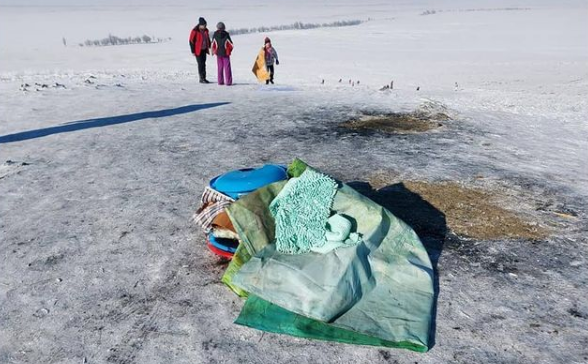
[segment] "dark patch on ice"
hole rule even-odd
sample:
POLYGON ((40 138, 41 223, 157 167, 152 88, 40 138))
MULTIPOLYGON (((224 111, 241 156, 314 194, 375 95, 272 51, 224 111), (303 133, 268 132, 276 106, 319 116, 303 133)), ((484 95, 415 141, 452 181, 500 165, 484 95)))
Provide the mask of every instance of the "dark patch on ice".
POLYGON ((436 227, 429 211, 416 211, 411 207, 419 204, 412 198, 407 198, 410 194, 398 192, 405 190, 427 201, 430 206, 443 214, 444 221, 451 231, 459 236, 483 240, 509 239, 522 239, 540 240, 549 235, 549 231, 539 225, 536 221, 532 221, 515 212, 505 209, 501 205, 505 197, 499 192, 485 189, 470 187, 463 183, 451 182, 437 182, 415 181, 408 180, 388 186, 386 182, 396 179, 395 175, 389 176, 386 172, 372 173, 368 178, 371 183, 376 186, 386 186, 378 189, 385 193, 387 189, 391 196, 391 204, 397 208, 391 211, 415 228, 416 232, 424 226, 429 228, 436 227), (405 210, 409 212, 402 216, 405 210))
POLYGON ((392 356, 390 352, 385 350, 378 350, 379 355, 387 362, 390 363, 398 363, 398 361, 394 359, 392 359, 392 356))
POLYGON ((43 318, 47 316, 50 312, 50 310, 46 308, 41 308, 39 309, 33 313, 33 317, 38 318, 43 318))
POLYGON ((442 127, 441 121, 447 121, 451 119, 447 114, 440 112, 432 113, 421 110, 405 113, 389 113, 385 114, 371 113, 364 113, 361 117, 344 122, 339 127, 362 135, 385 134, 407 134, 424 133, 442 127))
POLYGON ((474 244, 470 241, 465 240, 461 240, 453 234, 449 234, 446 239, 444 245, 446 250, 454 252, 457 256, 465 258, 476 258, 476 262, 478 257, 482 255, 481 249, 478 245, 474 244))
POLYGON ((550 199, 546 201, 543 201, 537 204, 536 210, 539 211, 551 212, 558 215, 562 217, 578 217, 578 212, 574 208, 570 207, 564 203, 556 201, 550 199))
POLYGON ((20 166, 26 166, 30 165, 30 163, 24 162, 18 162, 10 160, 7 160, 4 164, 4 165, 9 166, 17 165, 20 166))
POLYGON ((568 309, 568 313, 572 316, 576 318, 587 319, 588 319, 588 315, 586 312, 582 312, 575 308, 576 307, 568 309))
POLYGON ((19 162, 10 160, 6 160, 6 162, 1 165, 0 166, 0 179, 2 179, 12 174, 18 174, 20 173, 19 168, 22 167, 29 166, 30 164, 31 163, 23 162, 19 162))
POLYGON ((214 343, 212 339, 209 339, 209 340, 202 342, 201 346, 205 351, 209 351, 209 350, 218 348, 219 346, 219 344, 215 342, 214 343))
MULTIPOLYGON (((346 105, 328 106, 322 105, 302 110, 297 114, 288 116, 287 122, 277 122, 273 128, 245 128, 241 126, 233 132, 234 138, 229 142, 251 144, 252 140, 259 139, 261 148, 270 141, 288 144, 291 148, 312 147, 316 144, 324 147, 340 148, 344 151, 363 151, 376 148, 382 153, 393 153, 394 159, 425 160, 419 156, 437 159, 456 154, 455 149, 467 148, 474 141, 463 138, 464 129, 472 125, 460 122, 456 113, 448 109, 443 105, 428 102, 406 112, 401 112, 389 108, 372 106, 361 108, 346 105), (449 119, 445 121, 435 121, 435 130, 427 132, 399 133, 383 132, 378 130, 364 129, 358 130, 343 126, 366 117, 389 116, 391 115, 415 115, 424 119, 449 119), (445 125, 439 129, 438 123, 445 125)), ((479 164, 473 164, 466 167, 479 169, 479 164)))
POLYGON ((191 300, 185 299, 180 301, 179 300, 178 305, 179 305, 183 307, 193 307, 193 304, 191 300))
POLYGON ((65 255, 60 253, 61 254, 55 254, 43 259, 44 258, 38 259, 30 263, 28 263, 28 267, 33 270, 37 271, 41 271, 54 266, 62 262, 66 257, 65 255))
POLYGON ((501 273, 514 273, 518 272, 518 268, 516 267, 516 263, 519 263, 517 259, 511 256, 503 255, 493 261, 482 265, 488 270, 491 271, 495 271, 501 273))
POLYGON ((47 258, 45 262, 46 265, 51 266, 58 264, 61 261, 65 258, 65 255, 63 254, 56 254, 58 255, 53 255, 47 258))

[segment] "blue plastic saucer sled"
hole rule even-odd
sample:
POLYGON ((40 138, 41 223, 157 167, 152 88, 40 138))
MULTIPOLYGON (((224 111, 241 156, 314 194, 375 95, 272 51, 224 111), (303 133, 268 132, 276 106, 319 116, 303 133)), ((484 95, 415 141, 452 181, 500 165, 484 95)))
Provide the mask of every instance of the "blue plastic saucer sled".
POLYGON ((287 179, 287 171, 285 166, 269 164, 259 168, 249 168, 232 171, 218 176, 210 181, 210 187, 235 199, 254 191, 269 184, 279 181, 287 179))
POLYGON ((209 234, 208 238, 208 242, 213 246, 216 248, 229 253, 234 254, 239 244, 238 240, 222 238, 218 238, 213 235, 214 234, 209 234))

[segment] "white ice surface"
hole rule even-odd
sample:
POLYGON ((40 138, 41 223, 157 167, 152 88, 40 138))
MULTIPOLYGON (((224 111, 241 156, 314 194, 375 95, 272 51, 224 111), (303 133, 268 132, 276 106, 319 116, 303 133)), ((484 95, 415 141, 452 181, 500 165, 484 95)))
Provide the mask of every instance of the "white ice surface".
MULTIPOLYGON (((581 292, 586 282, 586 244, 577 231, 584 232, 588 189, 588 7, 585 1, 442 1, 243 2, 195 4, 191 1, 32 1, 0 0, 0 139, 6 135, 56 126, 66 123, 197 105, 208 106, 193 112, 57 134, 0 145, 0 237, 0 362, 114 362, 118 363, 335 362, 575 362, 585 362, 587 303, 581 292), (567 205, 580 216, 576 225, 555 221, 566 229, 540 245, 522 242, 474 242, 482 254, 466 265, 458 252, 446 248, 440 259, 440 291, 435 348, 425 355, 317 342, 261 333, 231 324, 242 303, 217 282, 222 269, 203 247, 203 236, 188 222, 203 187, 210 178, 229 169, 271 162, 285 163, 297 156, 343 180, 364 179, 374 170, 396 171, 402 178, 470 182, 493 187, 508 186, 509 193, 529 196, 529 203, 509 207, 526 214, 525 206, 548 201, 567 205), (370 20, 357 27, 269 32, 282 62, 276 69, 276 87, 259 86, 249 69, 266 33, 234 36, 233 88, 198 84, 195 59, 189 54, 187 35, 199 16, 205 16, 211 28, 221 19, 230 28, 357 19, 370 20), (336 125, 364 112, 409 112, 425 104, 444 105, 454 120, 431 134, 397 137, 343 133, 336 125), (167 43, 93 48, 75 46, 81 41, 104 38, 110 33, 122 37, 146 34, 173 39, 167 43), (517 256, 516 276, 488 271, 485 266, 511 261, 517 256), (394 79, 395 91, 379 92, 379 88, 394 79), (68 88, 42 88, 34 83, 53 85, 56 81, 68 88), (31 85, 28 92, 18 90, 23 82, 31 85), (435 14, 419 15, 426 10, 436 10, 435 14), (349 79, 362 81, 353 88, 349 79), (568 314, 573 307, 581 317, 568 314)), ((208 78, 215 81, 216 59, 208 59, 208 78)))

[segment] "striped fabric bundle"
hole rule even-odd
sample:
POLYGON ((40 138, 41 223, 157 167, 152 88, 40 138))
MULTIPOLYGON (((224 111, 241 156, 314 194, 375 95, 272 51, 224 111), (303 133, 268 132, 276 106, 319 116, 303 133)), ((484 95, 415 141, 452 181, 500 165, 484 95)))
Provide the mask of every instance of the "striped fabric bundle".
POLYGON ((225 208, 232 204, 235 200, 207 186, 201 198, 201 204, 197 211, 193 214, 193 221, 203 229, 205 233, 209 233, 212 228, 212 223, 216 216, 223 212, 225 208))

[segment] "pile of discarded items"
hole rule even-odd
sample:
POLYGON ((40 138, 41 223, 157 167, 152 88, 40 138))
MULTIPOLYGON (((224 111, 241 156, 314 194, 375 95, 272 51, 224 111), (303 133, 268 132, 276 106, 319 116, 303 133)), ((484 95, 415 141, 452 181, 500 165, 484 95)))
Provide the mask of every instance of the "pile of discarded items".
POLYGON ((233 171, 215 178, 205 190, 193 220, 207 233, 208 247, 214 253, 231 260, 221 280, 246 301, 236 323, 265 331, 307 338, 365 345, 403 348, 419 352, 428 351, 434 302, 433 271, 427 252, 413 230, 387 210, 348 186, 296 159, 289 166, 267 165, 260 168, 233 171))

